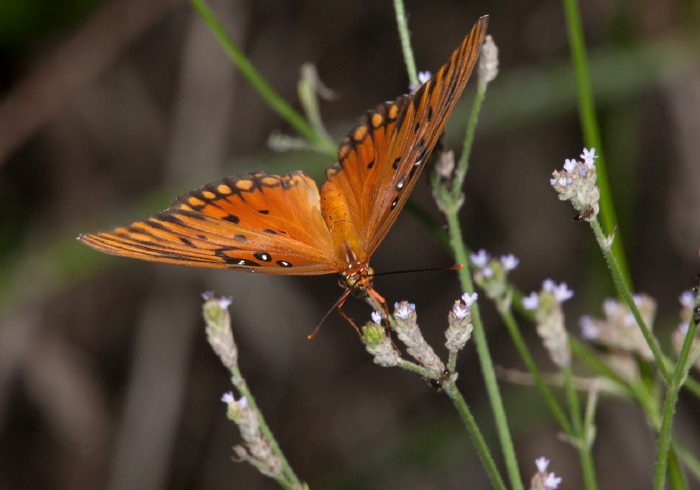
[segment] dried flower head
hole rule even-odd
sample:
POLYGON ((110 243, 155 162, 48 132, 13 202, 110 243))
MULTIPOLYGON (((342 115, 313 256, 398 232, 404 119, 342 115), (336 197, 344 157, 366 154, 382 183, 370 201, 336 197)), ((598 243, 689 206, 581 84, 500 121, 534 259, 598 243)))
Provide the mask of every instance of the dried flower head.
POLYGON ((557 284, 548 278, 543 283, 542 289, 538 292, 533 292, 522 300, 524 309, 535 311, 537 333, 543 339, 543 343, 549 354, 551 359, 556 365, 561 367, 568 366, 571 361, 571 354, 564 322, 564 315, 560 304, 574 296, 572 292, 565 283, 557 284))
POLYGON ((498 48, 491 35, 487 35, 482 45, 478 62, 477 72, 478 76, 478 89, 481 91, 485 90, 487 85, 497 77, 498 73, 499 60, 498 57, 498 48))
MULTIPOLYGON (((605 347, 615 352, 625 352, 635 354, 646 360, 653 360, 653 355, 643 336, 634 316, 628 307, 619 301, 612 299, 606 299, 603 304, 603 311, 606 318, 600 319, 584 316, 579 320, 583 338, 605 347)), ((645 324, 652 330, 656 311, 656 303, 650 296, 643 294, 634 295, 634 301, 645 324)))
POLYGON ((261 473, 274 478, 280 477, 283 470, 281 461, 274 454, 269 444, 264 438, 260 429, 257 413, 249 406, 248 400, 244 397, 236 401, 233 392, 222 395, 222 401, 227 404, 227 415, 239 428, 246 448, 237 445, 234 449, 239 460, 244 460, 255 466, 261 473))
POLYGON ((219 357, 224 365, 229 368, 237 364, 238 351, 231 332, 230 318, 228 307, 232 304, 232 299, 228 297, 216 298, 213 292, 206 292, 202 295, 205 300, 203 307, 203 315, 206 325, 206 332, 207 338, 212 348, 219 357))
POLYGON ((448 328, 446 331, 446 346, 450 352, 455 352, 461 350, 470 338, 473 330, 471 311, 471 307, 478 297, 477 293, 469 294, 465 293, 460 300, 456 301, 452 309, 448 315, 448 328))
POLYGON ((573 206, 579 213, 576 219, 591 221, 596 220, 599 210, 599 203, 600 193, 596 183, 597 175, 595 165, 596 156, 595 149, 584 149, 581 155, 582 161, 571 159, 566 160, 562 171, 554 171, 550 183, 559 194, 559 200, 570 200, 573 206))
POLYGON ((420 364, 431 371, 436 379, 440 377, 445 370, 444 364, 425 340, 417 324, 417 316, 414 305, 405 301, 395 304, 394 316, 395 322, 395 330, 400 341, 406 345, 406 351, 410 355, 420 364))
POLYGON ((508 273, 516 268, 519 264, 519 260, 512 254, 501 256, 500 259, 492 258, 486 251, 482 249, 478 253, 469 255, 474 269, 474 279, 477 285, 484 290, 487 297, 495 301, 501 311, 505 311, 510 308, 512 294, 507 279, 508 273))
POLYGON ((362 339, 367 351, 372 355, 376 364, 387 367, 395 366, 399 364, 401 360, 400 354, 395 347, 387 335, 385 329, 380 326, 380 322, 373 321, 367 323, 362 329, 362 339))

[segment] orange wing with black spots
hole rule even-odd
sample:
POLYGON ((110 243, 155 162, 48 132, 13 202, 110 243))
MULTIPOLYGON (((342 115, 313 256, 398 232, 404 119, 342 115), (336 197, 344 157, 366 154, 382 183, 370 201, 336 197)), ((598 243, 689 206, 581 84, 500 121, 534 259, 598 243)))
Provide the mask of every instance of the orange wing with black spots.
POLYGON ((400 97, 393 102, 383 103, 362 117, 340 146, 338 162, 327 170, 327 177, 343 194, 351 207, 356 228, 364 231, 362 238, 362 252, 370 256, 382 241, 404 205, 420 174, 468 80, 478 56, 488 24, 488 17, 482 17, 445 65, 427 82, 414 93, 400 97))
POLYGON ((297 171, 283 176, 257 172, 252 174, 230 177, 210 184, 179 197, 169 209, 143 220, 102 233, 81 235, 78 240, 103 252, 146 260, 188 265, 279 274, 324 274, 337 272, 331 253, 330 236, 321 216, 318 190, 314 181, 297 171))
POLYGON ((401 210, 461 93, 476 61, 486 28, 488 18, 482 17, 452 56, 433 78, 414 93, 380 105, 365 115, 340 145, 338 162, 328 168, 326 183, 320 194, 315 183, 299 171, 282 176, 259 172, 226 178, 179 197, 171 208, 142 220, 107 231, 78 237, 83 243, 106 253, 159 262, 277 274, 318 274, 339 273, 346 281, 348 291, 369 293, 381 299, 371 288, 372 273, 367 263, 401 210))

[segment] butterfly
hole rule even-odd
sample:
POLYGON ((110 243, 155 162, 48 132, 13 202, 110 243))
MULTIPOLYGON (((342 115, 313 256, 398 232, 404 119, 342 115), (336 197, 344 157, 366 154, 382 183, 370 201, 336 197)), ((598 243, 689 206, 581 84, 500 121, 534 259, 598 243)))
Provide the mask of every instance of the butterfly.
POLYGON ((336 273, 345 291, 336 304, 340 308, 349 294, 378 303, 387 311, 385 301, 372 287, 374 273, 369 261, 401 211, 467 82, 479 53, 489 18, 485 16, 480 18, 458 48, 434 76, 415 92, 381 104, 361 117, 352 131, 340 144, 337 162, 326 169, 326 181, 320 191, 314 181, 299 171, 283 175, 260 172, 228 177, 180 196, 170 208, 139 221, 104 232, 80 235, 81 242, 101 252, 150 261, 272 274, 315 275, 336 273))

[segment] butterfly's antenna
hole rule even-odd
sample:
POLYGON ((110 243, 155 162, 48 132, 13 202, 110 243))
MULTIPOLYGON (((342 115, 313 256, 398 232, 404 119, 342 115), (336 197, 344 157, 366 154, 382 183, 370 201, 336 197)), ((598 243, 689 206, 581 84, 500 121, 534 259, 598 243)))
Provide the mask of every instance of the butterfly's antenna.
POLYGON ((464 264, 458 264, 453 266, 444 268, 430 268, 420 269, 406 270, 392 271, 372 274, 372 277, 382 276, 395 274, 399 274, 419 272, 445 271, 462 269, 464 264))
POLYGON ((323 324, 332 311, 333 311, 337 308, 339 309, 347 298, 350 293, 350 288, 346 288, 342 295, 340 297, 334 304, 325 314, 317 325, 312 332, 312 333, 307 336, 307 339, 311 339, 315 337, 319 330, 321 325, 323 324))

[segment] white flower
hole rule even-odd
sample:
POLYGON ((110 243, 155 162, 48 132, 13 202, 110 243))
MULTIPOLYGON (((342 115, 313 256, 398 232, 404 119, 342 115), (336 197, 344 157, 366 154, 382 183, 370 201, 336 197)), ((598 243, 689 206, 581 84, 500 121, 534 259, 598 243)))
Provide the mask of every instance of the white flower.
POLYGON ((563 167, 566 171, 571 172, 573 172, 576 167, 578 163, 576 160, 572 159, 566 159, 563 167))
POLYGON ((552 472, 547 476, 544 482, 545 487, 552 490, 557 489, 563 478, 559 477, 555 477, 557 476, 552 472))
POLYGON ((410 315, 415 312, 415 304, 404 302, 400 304, 395 302, 395 313, 394 311, 395 316, 403 320, 407 320, 410 315))
POLYGON ((537 459, 536 458, 535 463, 538 469, 538 472, 543 473, 545 472, 547 468, 550 461, 546 458, 545 457, 541 457, 537 459))
POLYGON ((680 295, 679 300, 681 304, 684 308, 693 308, 695 303, 695 295, 692 291, 688 290, 689 291, 685 291, 680 295))
POLYGON ((421 85, 424 84, 429 81, 432 76, 430 71, 424 71, 418 73, 418 81, 421 85))
POLYGON ((594 339, 598 338, 599 334, 599 330, 593 319, 589 316, 582 316, 579 321, 579 325, 581 329, 581 334, 584 339, 594 339))
POLYGON ((384 316, 383 314, 377 311, 373 311, 371 314, 372 321, 378 325, 381 325, 382 320, 384 316))
POLYGON ((474 266, 478 268, 483 269, 487 264, 490 259, 490 255, 483 249, 480 249, 477 254, 470 254, 470 258, 474 266))
POLYGON ((481 272, 485 278, 489 278, 493 276, 494 272, 492 268, 490 267, 485 267, 487 268, 483 268, 481 272))
POLYGON ((584 161, 585 164, 590 165, 594 165, 595 161, 595 159, 599 157, 600 156, 595 155, 595 148, 592 148, 589 150, 585 148, 584 147, 583 152, 580 156, 584 161))
POLYGON ((558 303, 562 303, 567 300, 574 296, 574 292, 568 288, 566 283, 561 283, 560 285, 556 285, 552 292, 555 298, 558 303))
POLYGON ((506 271, 514 270, 519 264, 519 259, 512 254, 510 254, 505 256, 501 256, 501 262, 506 271))
POLYGON ((542 289, 547 292, 553 293, 554 288, 556 287, 556 283, 551 279, 548 279, 544 280, 542 285, 542 289))
POLYGON ((470 295, 468 293, 464 293, 461 298, 468 308, 470 308, 473 303, 478 299, 478 294, 475 292, 470 295))
POLYGON ((219 305, 222 310, 224 310, 228 308, 232 303, 232 297, 221 297, 219 300, 219 305))
POLYGON ((455 302, 455 303, 453 307, 453 311, 456 317, 461 320, 468 316, 470 312, 470 310, 468 306, 463 305, 459 302, 455 302))
POLYGON ((232 392, 227 392, 222 396, 221 401, 227 404, 233 403, 235 402, 235 398, 232 392))
POLYGON ((539 295, 534 291, 528 296, 522 298, 522 303, 523 307, 527 310, 536 310, 539 306, 539 295))

